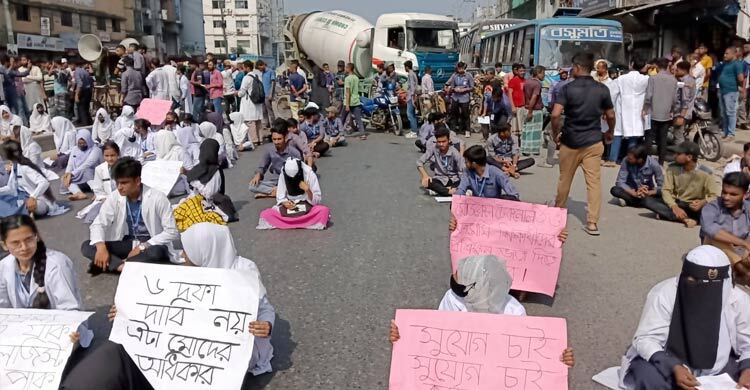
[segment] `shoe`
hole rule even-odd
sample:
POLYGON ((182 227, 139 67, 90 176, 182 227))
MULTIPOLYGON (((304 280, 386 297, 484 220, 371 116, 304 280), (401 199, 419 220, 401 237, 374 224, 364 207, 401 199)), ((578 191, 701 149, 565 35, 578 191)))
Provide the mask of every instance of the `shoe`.
POLYGON ((428 189, 427 191, 430 196, 437 196, 437 193, 435 191, 431 190, 428 189))
POLYGON ((470 131, 466 131, 465 134, 465 138, 469 138, 471 137, 471 133, 470 131))
POLYGON ((552 168, 555 166, 546 162, 542 162, 542 163, 538 165, 543 168, 552 168))
POLYGON ((627 204, 624 199, 618 198, 617 197, 617 202, 620 207, 626 207, 627 205, 627 204))
POLYGON ((408 132, 404 137, 407 139, 415 139, 417 138, 417 134, 413 132, 408 132))
POLYGON ((592 229, 587 226, 586 225, 583 229, 586 233, 592 236, 600 236, 601 233, 600 232, 598 229, 598 227, 593 229, 592 229))
POLYGON ((686 228, 693 228, 697 226, 697 221, 692 219, 686 219, 682 222, 684 222, 686 228))

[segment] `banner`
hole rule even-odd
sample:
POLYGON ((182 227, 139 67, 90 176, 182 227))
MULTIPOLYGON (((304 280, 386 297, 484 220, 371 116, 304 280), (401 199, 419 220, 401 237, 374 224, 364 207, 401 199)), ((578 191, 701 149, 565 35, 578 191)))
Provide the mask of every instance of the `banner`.
POLYGON ((180 174, 180 171, 183 166, 183 161, 157 160, 145 162, 142 169, 141 178, 142 183, 163 193, 163 194, 168 196, 171 190, 174 186, 180 174))
POLYGON ((55 51, 60 52, 64 51, 63 42, 61 39, 53 37, 49 37, 19 33, 18 32, 16 40, 19 49, 38 50, 55 51))
POLYGON ((172 102, 168 100, 152 99, 143 99, 136 114, 137 118, 148 120, 152 125, 161 125, 165 120, 166 114, 171 110, 172 102))
POLYGON ((457 229, 451 234, 450 247, 453 270, 457 269, 458 261, 468 256, 492 254, 505 261, 508 271, 513 278, 512 289, 539 293, 554 296, 562 255, 562 244, 557 237, 566 225, 567 214, 565 209, 555 208, 537 204, 476 197, 454 196, 451 209, 458 222, 457 229))
POLYGON ((59 388, 62 373, 74 346, 70 339, 70 334, 77 331, 80 324, 90 316, 93 312, 29 309, 0 309, 0 390, 25 390, 29 389, 54 390, 59 388))
POLYGON ((240 389, 251 359, 254 338, 249 331, 249 324, 256 320, 259 301, 259 279, 258 272, 127 262, 119 279, 115 300, 117 312, 110 337, 111 341, 122 344, 130 356, 155 389, 240 389))
POLYGON ((567 390, 568 367, 559 360, 567 346, 567 333, 566 320, 559 318, 512 316, 491 314, 425 310, 397 310, 395 320, 399 330, 400 338, 393 346, 389 384, 389 390, 491 390, 542 389, 567 390))

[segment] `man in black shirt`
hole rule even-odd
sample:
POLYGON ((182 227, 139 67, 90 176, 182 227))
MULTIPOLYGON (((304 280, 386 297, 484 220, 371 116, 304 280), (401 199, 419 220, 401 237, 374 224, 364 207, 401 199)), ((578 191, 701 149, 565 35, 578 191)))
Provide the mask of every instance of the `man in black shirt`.
POLYGON ((579 166, 583 169, 586 181, 588 214, 585 231, 592 235, 599 235, 598 224, 601 202, 601 181, 600 162, 604 149, 602 135, 607 143, 612 141, 615 124, 615 114, 609 90, 605 85, 594 80, 590 75, 594 61, 592 53, 578 53, 573 58, 575 80, 565 85, 559 93, 551 114, 554 137, 560 145, 560 174, 555 205, 564 209, 566 205, 572 181, 579 166), (602 134, 601 129, 601 115, 605 115, 610 130, 602 134), (564 111, 565 115, 564 125, 561 119, 564 111))

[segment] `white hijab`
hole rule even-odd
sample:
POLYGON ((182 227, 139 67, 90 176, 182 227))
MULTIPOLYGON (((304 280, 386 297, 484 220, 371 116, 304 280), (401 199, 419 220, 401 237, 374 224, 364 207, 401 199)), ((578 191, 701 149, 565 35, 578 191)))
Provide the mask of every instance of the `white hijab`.
POLYGON ((230 230, 228 226, 205 222, 201 222, 193 225, 184 232, 181 237, 184 251, 191 264, 201 267, 226 269, 249 270, 253 270, 258 273, 260 286, 260 296, 262 297, 266 294, 266 290, 261 281, 259 272, 255 263, 248 259, 238 256, 230 230))
MULTIPOLYGON (((58 116, 51 119, 51 127, 54 133, 53 132, 55 146, 59 153, 63 153, 64 154, 69 152, 69 150, 61 150, 66 137, 71 132, 75 135, 76 129, 72 122, 68 119, 62 116, 58 116)), ((64 149, 71 149, 69 147, 64 149)))
POLYGON ((464 299, 468 312, 476 312, 502 314, 508 301, 508 293, 512 284, 512 278, 506 268, 505 262, 492 255, 472 256, 459 261, 456 282, 467 287, 467 294, 464 299))
POLYGON ((125 105, 122 109, 121 115, 115 120, 115 124, 114 129, 129 128, 133 126, 134 121, 134 117, 135 111, 131 106, 125 105))
POLYGON ((32 132, 28 127, 22 126, 20 132, 20 143, 23 153, 24 157, 29 157, 27 154, 30 146, 34 143, 32 136, 34 136, 32 132))
POLYGON ((103 144, 103 143, 112 138, 115 127, 115 125, 106 109, 100 107, 97 111, 94 117, 94 122, 92 128, 92 139, 95 141, 103 144), (101 115, 105 118, 103 123, 99 121, 99 115, 101 115))
POLYGON ((13 136, 13 126, 22 126, 23 122, 20 117, 12 113, 8 106, 4 105, 0 105, 0 135, 5 136, 13 136), (3 116, 7 112, 10 116, 9 120, 4 119, 3 116))
POLYGON ((178 141, 174 133, 167 130, 161 130, 156 133, 155 140, 156 155, 158 160, 182 161, 182 157, 184 153, 184 150, 178 141))
POLYGON ((41 103, 36 103, 32 109, 32 112, 29 119, 30 127, 34 132, 51 131, 51 122, 50 115, 46 111, 42 114, 39 113, 37 109, 39 106, 44 107, 41 103))
POLYGON ((230 130, 235 140, 244 140, 247 135, 247 126, 244 122, 244 118, 241 112, 237 111, 230 114, 229 117, 231 121, 230 130))
POLYGON ((217 128, 213 123, 209 122, 202 122, 199 126, 200 132, 203 138, 204 139, 213 138, 218 142, 220 146, 224 144, 224 139, 222 135, 217 132, 217 128))

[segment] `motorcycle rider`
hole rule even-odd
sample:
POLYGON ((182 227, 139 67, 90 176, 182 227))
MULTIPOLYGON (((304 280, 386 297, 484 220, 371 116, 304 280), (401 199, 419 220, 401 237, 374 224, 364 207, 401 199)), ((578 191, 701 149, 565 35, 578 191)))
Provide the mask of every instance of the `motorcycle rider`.
POLYGON ((696 97, 696 91, 695 80, 690 73, 690 64, 684 60, 675 64, 675 78, 678 80, 676 94, 672 110, 674 118, 673 123, 673 135, 675 144, 678 145, 685 141, 685 127, 692 117, 693 108, 696 97))

